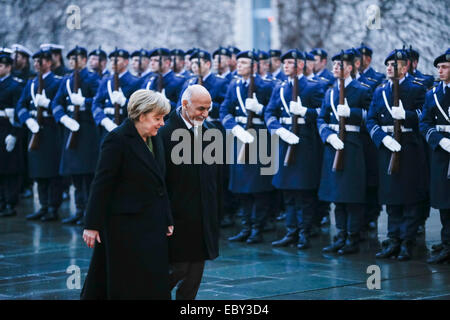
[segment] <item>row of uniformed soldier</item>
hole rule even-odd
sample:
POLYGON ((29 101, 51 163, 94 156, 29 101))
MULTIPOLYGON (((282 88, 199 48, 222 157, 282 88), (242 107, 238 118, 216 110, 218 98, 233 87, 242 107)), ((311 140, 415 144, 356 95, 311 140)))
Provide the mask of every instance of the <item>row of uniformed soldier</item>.
MULTIPOLYGON (((308 53, 292 50, 282 56, 280 51, 245 51, 237 54, 226 48, 220 48, 211 55, 205 51, 196 49, 183 56, 181 50, 156 49, 149 52, 143 49, 132 52, 132 68, 137 78, 128 71, 129 53, 120 48, 109 54, 113 71, 119 75, 119 90, 114 89, 114 76, 107 73, 106 66, 106 53, 99 48, 89 54, 89 66, 95 73, 87 71, 87 50, 77 47, 66 55, 73 69, 76 58, 81 82, 80 91, 74 92, 74 73, 62 79, 49 71, 65 69, 64 64, 58 56, 59 48, 54 52, 44 45, 34 56, 35 68, 44 74, 44 87, 42 93, 38 93, 38 78, 28 82, 16 107, 17 119, 33 133, 40 132, 44 142, 39 149, 28 152, 30 176, 37 181, 41 210, 27 217, 31 219, 54 220, 61 202, 60 176, 70 176, 76 188, 76 215, 64 221, 72 223, 80 220, 83 214, 101 137, 118 125, 114 120, 114 105, 120 105, 122 121, 126 116, 126 103, 131 94, 139 88, 163 91, 175 110, 182 92, 188 84, 201 83, 214 95, 210 119, 222 130, 228 129, 241 143, 251 143, 255 138, 244 129, 248 111, 255 113, 253 125, 257 132, 266 128, 281 138, 280 153, 280 169, 275 176, 262 176, 259 170, 263 164, 237 164, 237 148, 234 163, 230 168, 230 190, 240 198, 244 211, 244 230, 230 240, 246 240, 249 244, 262 241, 261 233, 274 199, 274 189, 283 191, 287 213, 287 235, 278 245, 297 242, 300 249, 309 247, 310 233, 324 203, 334 202, 336 206, 336 221, 339 231, 336 241, 323 251, 336 251, 342 254, 358 251, 359 234, 369 218, 373 222, 380 211, 378 203, 387 204, 391 230, 386 247, 393 243, 400 260, 409 258, 419 219, 420 205, 410 207, 407 199, 389 201, 395 196, 387 187, 391 181, 382 174, 384 147, 391 151, 399 147, 393 141, 380 134, 379 130, 389 136, 387 106, 384 100, 393 98, 380 99, 381 84, 384 76, 370 69, 371 49, 365 46, 334 56, 335 66, 343 59, 345 67, 345 104, 338 105, 339 87, 334 78, 338 77, 338 70, 333 70, 334 76, 323 70, 327 55, 323 49, 315 49, 308 53), (335 151, 345 146, 346 154, 344 167, 349 169, 337 173, 329 170, 335 151), (296 164, 284 168, 282 161, 288 145, 296 144, 296 164), (345 141, 340 141, 336 134, 339 116, 347 118, 347 134, 345 141), (66 148, 70 132, 77 132, 80 142, 75 150, 66 148), (289 131, 291 115, 297 115, 300 129, 297 136, 289 131), (33 118, 38 106, 44 108, 44 125, 39 126, 33 118), (299 81, 298 101, 292 101, 292 80, 296 75, 299 81), (248 85, 254 73, 254 96, 248 96, 248 85), (78 121, 73 120, 74 105, 80 106, 80 116, 78 121), (376 120, 373 115, 375 108, 381 108, 379 124, 371 122, 376 120), (211 74, 212 60, 221 76, 211 74), (297 59, 297 70, 291 63, 297 59), (251 65, 252 59, 256 62, 253 71, 251 65), (238 67, 233 71, 234 58, 238 67), (279 70, 283 61, 284 72, 279 70), (190 80, 182 76, 189 73, 190 80), (283 82, 274 79, 289 79, 283 82)), ((418 73, 410 57, 416 57, 411 50, 400 50, 402 56, 397 60, 405 62, 404 81, 414 89, 400 97, 405 106, 394 107, 396 117, 417 123, 424 98, 425 80, 413 76, 406 71, 418 73), (416 120, 408 108, 416 110, 416 120)), ((427 175, 416 170, 417 184, 407 184, 411 188, 420 189, 420 195, 411 193, 415 201, 427 201, 427 175)), ((423 142, 419 136, 414 149, 402 148, 416 155, 416 161, 426 156, 423 142)), ((14 128, 5 137, 5 145, 12 146, 14 128)), ((10 215, 14 201, 7 200, 3 202, 10 215)), ((417 129, 404 126, 406 140, 410 132, 417 129)), ((5 65, 11 64, 11 58, 4 57, 5 65)), ((389 88, 389 82, 385 82, 382 88, 389 88)), ((2 182, 3 189, 11 182, 2 182)), ((379 256, 386 256, 384 248, 379 256)))

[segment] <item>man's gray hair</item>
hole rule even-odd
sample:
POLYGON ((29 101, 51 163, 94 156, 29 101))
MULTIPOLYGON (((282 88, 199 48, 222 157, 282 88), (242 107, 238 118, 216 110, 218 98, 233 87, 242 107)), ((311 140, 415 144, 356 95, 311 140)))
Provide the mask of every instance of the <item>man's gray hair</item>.
POLYGON ((188 105, 191 105, 192 89, 191 90, 192 86, 190 84, 185 90, 182 95, 181 101, 182 103, 185 99, 188 103, 188 105))

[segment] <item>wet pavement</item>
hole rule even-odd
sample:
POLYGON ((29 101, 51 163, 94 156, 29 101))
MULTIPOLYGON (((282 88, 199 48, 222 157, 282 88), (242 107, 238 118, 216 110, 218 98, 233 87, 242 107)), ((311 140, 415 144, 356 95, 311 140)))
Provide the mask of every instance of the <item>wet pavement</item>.
MULTIPOLYGON (((277 222, 275 231, 264 233, 264 243, 251 245, 243 243, 230 243, 225 239, 239 231, 237 218, 234 228, 221 229, 220 258, 207 262, 203 279, 197 299, 201 300, 250 299, 274 299, 278 300, 313 299, 450 299, 450 265, 430 265, 425 262, 430 255, 431 245, 440 242, 440 225, 438 212, 433 209, 426 223, 426 234, 418 237, 413 260, 406 262, 375 259, 375 253, 380 249, 380 242, 386 239, 386 215, 383 211, 378 222, 378 232, 373 231, 366 234, 367 238, 361 245, 361 253, 347 256, 323 255, 320 249, 328 244, 335 233, 333 212, 331 216, 331 227, 322 228, 320 236, 312 239, 312 248, 300 252, 296 247, 273 248, 269 242, 282 238, 284 231, 284 222, 277 222), (368 289, 367 282, 372 273, 367 273, 367 268, 373 264, 380 268, 380 289, 368 289)), ((76 287, 75 271, 66 270, 72 266, 80 270, 82 286, 88 268, 92 250, 86 247, 82 239, 82 228, 75 226, 63 226, 60 221, 46 223, 26 221, 24 216, 39 208, 36 198, 23 200, 18 208, 18 216, 0 219, 0 299, 78 299, 81 290, 76 287)), ((60 211, 60 220, 75 211, 73 201, 66 201, 60 211)))

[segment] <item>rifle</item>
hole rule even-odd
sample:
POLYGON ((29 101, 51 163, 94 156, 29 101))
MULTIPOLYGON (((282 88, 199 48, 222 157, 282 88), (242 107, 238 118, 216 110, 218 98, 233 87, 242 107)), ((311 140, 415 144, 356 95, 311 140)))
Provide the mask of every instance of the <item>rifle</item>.
MULTIPOLYGON (((344 67, 343 58, 345 52, 341 51, 340 74, 339 91, 339 104, 344 104, 345 98, 345 88, 344 81, 345 83, 344 74, 344 67)), ((334 172, 343 170, 344 160, 344 149, 336 150, 336 151, 333 163, 332 171, 334 172)), ((345 138, 345 129, 346 121, 345 117, 339 117, 339 139, 344 142, 345 138)))
POLYGON ((203 79, 201 69, 200 52, 197 54, 199 55, 197 59, 198 69, 198 84, 203 86, 203 79))
POLYGON ((159 66, 158 75, 157 90, 158 92, 162 92, 163 88, 163 83, 162 66, 162 54, 161 50, 158 50, 159 56, 159 66))
MULTIPOLYGON (((396 49, 394 57, 394 67, 393 90, 393 106, 399 106, 399 85, 398 70, 397 53, 396 49)), ((400 152, 392 152, 389 164, 388 171, 388 175, 396 174, 399 170, 400 164, 400 152)), ((394 120, 394 139, 400 143, 401 137, 401 130, 402 120, 394 120)))
POLYGON ((139 53, 138 68, 138 77, 141 77, 142 71, 142 52, 143 48, 142 47, 139 53))
MULTIPOLYGON (((247 97, 253 97, 254 94, 256 90, 255 89, 254 76, 253 72, 254 66, 254 57, 255 53, 253 49, 252 51, 251 59, 250 74, 250 82, 249 84, 247 97)), ((238 157, 238 163, 242 163, 245 164, 249 158, 249 144, 247 143, 241 147, 238 157)), ((247 110, 247 120, 245 128, 245 130, 248 130, 253 127, 253 120, 255 116, 255 114, 253 111, 247 110)))
MULTIPOLYGON (((37 107, 37 121, 39 126, 39 130, 37 133, 33 133, 29 143, 28 149, 31 151, 31 150, 35 150, 39 149, 40 143, 40 135, 43 124, 43 116, 44 108, 42 107, 37 107)), ((38 83, 37 94, 42 94, 42 92, 44 88, 44 84, 42 66, 42 57, 39 57, 39 63, 40 69, 39 67, 38 83)))
MULTIPOLYGON (((118 50, 116 46, 114 56, 114 66, 115 70, 114 75, 114 91, 118 91, 119 89, 119 83, 118 62, 118 50)), ((114 123, 117 125, 121 124, 120 123, 120 116, 121 106, 117 103, 115 103, 114 106, 114 123)))
MULTIPOLYGON (((80 83, 80 79, 78 67, 78 47, 77 45, 75 52, 75 60, 74 73, 73 82, 74 92, 77 93, 81 86, 80 83)), ((68 139, 67 149, 72 149, 76 148, 78 139, 78 133, 79 131, 74 132, 70 131, 68 139)), ((78 122, 79 122, 80 105, 76 105, 74 106, 73 119, 78 122)))
POLYGON ((100 64, 101 60, 100 56, 101 54, 101 46, 99 46, 98 51, 98 63, 97 70, 96 70, 100 79, 101 79, 103 75, 103 71, 101 67, 101 62, 100 64))
POLYGON ((220 74, 221 74, 220 67, 221 69, 221 50, 219 50, 218 59, 218 68, 217 73, 220 74))
POLYGON ((16 45, 14 60, 13 66, 13 70, 16 71, 18 70, 18 48, 16 45))
MULTIPOLYGON (((298 92, 298 83, 297 66, 298 68, 297 61, 297 54, 295 51, 293 54, 295 59, 294 60, 294 75, 293 84, 292 97, 292 101, 299 101, 298 92)), ((294 151, 295 145, 293 145, 289 144, 287 150, 284 161, 284 166, 287 166, 293 163, 294 159, 294 151)), ((299 116, 292 113, 291 118, 292 120, 291 131, 293 134, 298 135, 298 120, 299 116)))

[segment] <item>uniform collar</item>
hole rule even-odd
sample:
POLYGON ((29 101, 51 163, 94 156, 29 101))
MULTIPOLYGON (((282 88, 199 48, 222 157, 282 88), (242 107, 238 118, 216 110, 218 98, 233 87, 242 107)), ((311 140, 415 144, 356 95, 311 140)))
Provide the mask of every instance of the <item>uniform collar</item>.
POLYGON ((47 76, 51 74, 51 71, 49 71, 41 76, 43 77, 41 78, 45 79, 47 76))
POLYGON ((281 70, 281 67, 280 67, 273 73, 272 74, 273 77, 279 76, 277 75, 280 74, 281 70))
POLYGON ((151 69, 148 68, 148 69, 144 71, 141 75, 141 77, 145 77, 147 75, 151 73, 151 69))
POLYGON ((0 82, 2 82, 6 79, 12 74, 10 73, 5 76, 1 78, 0 77, 0 82))
POLYGON ((207 78, 211 75, 211 71, 204 77, 203 78, 203 82, 206 81, 207 78))
MULTIPOLYGON (((289 77, 288 78, 289 82, 292 86, 293 84, 293 78, 289 77)), ((298 76, 298 80, 303 79, 301 78, 305 75, 301 74, 299 75, 298 76)))

